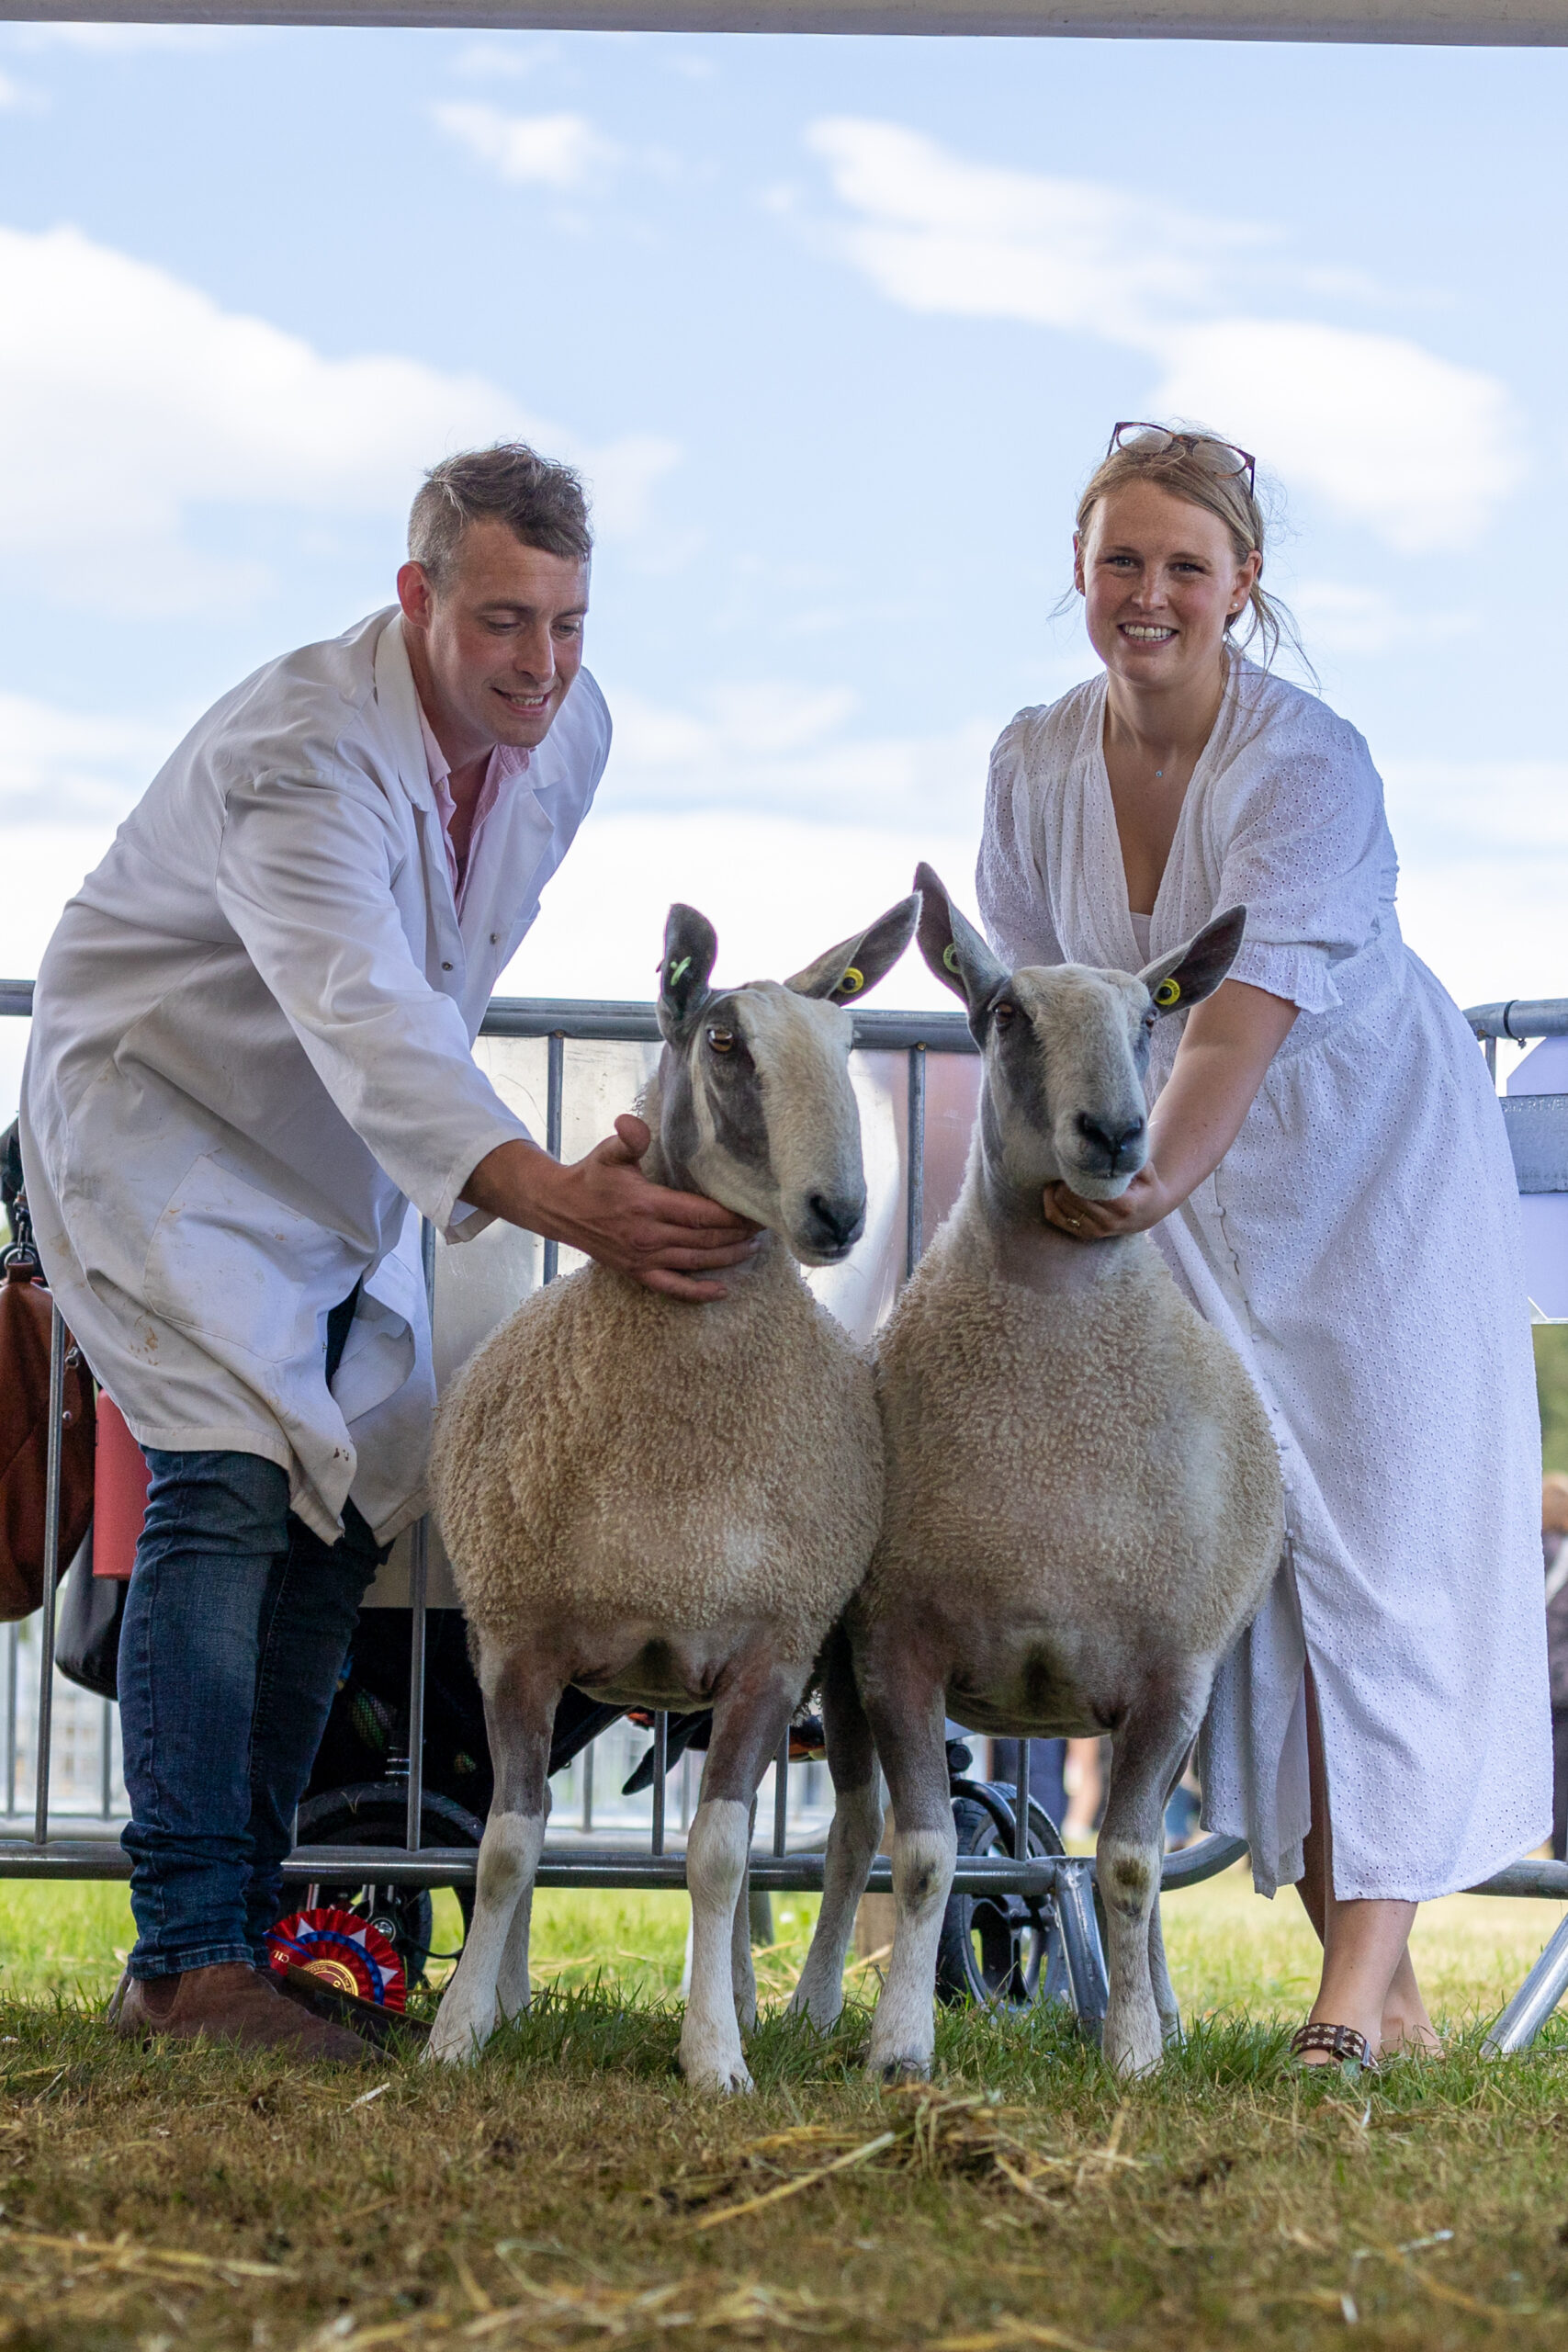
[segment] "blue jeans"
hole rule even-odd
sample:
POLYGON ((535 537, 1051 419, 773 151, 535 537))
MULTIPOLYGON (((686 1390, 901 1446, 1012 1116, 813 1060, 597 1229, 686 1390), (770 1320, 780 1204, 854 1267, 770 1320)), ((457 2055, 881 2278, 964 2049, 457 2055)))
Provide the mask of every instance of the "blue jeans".
POLYGON ((129 1973, 148 1979, 223 1962, 265 1963, 267 1934, 282 1909, 281 1869, 357 1618, 360 1600, 381 1555, 353 1504, 344 1512, 345 1535, 330 1548, 288 1511, 288 1480, 280 1466, 250 1453, 147 1452, 152 1481, 124 1615, 118 1663, 126 1784, 133 1815, 121 1841, 132 1860, 131 1900, 138 1933, 129 1973))

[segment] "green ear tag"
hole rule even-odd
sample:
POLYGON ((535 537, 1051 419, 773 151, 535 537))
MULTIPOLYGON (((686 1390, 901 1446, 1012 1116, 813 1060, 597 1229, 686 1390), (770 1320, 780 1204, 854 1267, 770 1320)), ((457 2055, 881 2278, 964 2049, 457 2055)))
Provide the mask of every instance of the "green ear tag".
POLYGON ((1168 1011, 1173 1008, 1179 1002, 1181 996, 1180 985, 1174 977, 1168 977, 1157 985, 1153 993, 1153 1001, 1160 1011, 1168 1011))
POLYGON ((671 965, 667 978, 667 986, 672 989, 691 967, 692 958, 688 956, 671 965))
POLYGON ((859 992, 865 985, 863 974, 856 967, 851 965, 844 972, 834 993, 845 995, 852 995, 859 992))
POLYGON ((955 944, 950 942, 943 951, 942 959, 944 968, 955 977, 959 977, 959 966, 955 944))

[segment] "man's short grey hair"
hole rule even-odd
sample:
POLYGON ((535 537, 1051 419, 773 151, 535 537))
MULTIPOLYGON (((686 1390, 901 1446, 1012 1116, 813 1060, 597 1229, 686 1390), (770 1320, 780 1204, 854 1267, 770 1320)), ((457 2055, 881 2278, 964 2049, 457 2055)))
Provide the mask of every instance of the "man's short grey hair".
POLYGON ((544 458, 525 443, 505 443, 448 458, 429 470, 411 509, 408 544, 410 559, 420 563, 434 590, 444 593, 456 574, 460 541, 468 524, 491 517, 505 524, 522 544, 570 560, 587 562, 593 548, 587 499, 579 474, 570 467, 544 458))

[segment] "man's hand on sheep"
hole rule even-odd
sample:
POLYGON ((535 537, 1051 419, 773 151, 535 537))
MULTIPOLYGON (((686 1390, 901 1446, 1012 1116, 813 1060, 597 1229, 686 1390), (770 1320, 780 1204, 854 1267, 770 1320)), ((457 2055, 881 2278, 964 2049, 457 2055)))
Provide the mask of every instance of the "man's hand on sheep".
POLYGON ((474 1206, 573 1249, 660 1293, 699 1303, 726 1295, 716 1272, 748 1260, 759 1244, 756 1226, 707 1198, 652 1182, 638 1164, 650 1145, 650 1130, 640 1118, 626 1114, 615 1120, 615 1132, 577 1162, 562 1163, 521 1139, 500 1146, 480 1161, 463 1187, 463 1198, 474 1206))

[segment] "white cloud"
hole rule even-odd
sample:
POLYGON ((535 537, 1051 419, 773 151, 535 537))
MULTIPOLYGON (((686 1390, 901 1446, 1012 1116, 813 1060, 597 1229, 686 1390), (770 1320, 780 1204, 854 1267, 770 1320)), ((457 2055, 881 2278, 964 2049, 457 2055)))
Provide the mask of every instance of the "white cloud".
POLYGON ((43 110, 46 102, 36 93, 6 74, 0 72, 0 112, 35 112, 43 110))
POLYGON ((1496 379, 1435 356, 1406 339, 1313 322, 1235 318, 1164 333, 1154 343, 1168 368, 1154 402, 1160 414, 1224 419, 1224 430, 1247 447, 1266 452, 1269 469, 1313 486, 1337 513, 1369 525, 1397 548, 1413 552, 1472 543, 1521 474, 1507 393, 1496 379))
POLYGON ((431 109, 436 124, 509 184, 544 187, 564 193, 578 193, 604 183, 619 159, 620 151, 581 115, 567 113, 513 117, 482 103, 442 102, 431 109))
POLYGON ((0 553, 24 561, 44 593, 88 610, 170 615, 252 600, 268 582, 257 564, 204 551, 197 537, 203 510, 213 505, 281 507, 310 516, 401 515, 424 467, 449 450, 504 437, 525 437, 584 467, 601 527, 611 537, 641 527, 650 488, 680 454, 668 440, 634 435, 595 450, 563 427, 532 416, 503 389, 478 375, 449 374, 391 353, 335 359, 266 321, 231 311, 173 275, 62 228, 36 235, 0 227, 0 553))
POLYGON ((452 71, 460 75, 476 78, 522 78, 560 61, 563 53, 559 43, 532 41, 514 35, 503 40, 479 40, 466 44, 452 62, 452 71))
POLYGON ((1415 613, 1401 610, 1383 590, 1362 584, 1313 579, 1301 583, 1290 594, 1290 606, 1301 625, 1307 651, 1370 657, 1381 655, 1402 644, 1444 642, 1472 633, 1479 624, 1477 616, 1466 612, 1415 613))
MULTIPOLYGON (((1179 213, 1095 184, 976 164, 896 124, 834 118, 807 132, 852 219, 832 232, 837 247, 890 300, 922 313, 1005 319, 1095 336, 1146 355, 1159 373, 1147 402, 1156 413, 1207 423, 1263 453, 1267 467, 1314 488, 1333 507, 1407 550, 1471 544, 1522 473, 1508 394, 1494 377, 1452 362, 1407 339, 1311 321, 1247 317, 1237 308, 1252 259, 1270 237, 1257 226, 1179 213)), ((1305 291, 1310 272, 1283 274, 1305 291)))
POLYGON ((1394 760, 1384 765, 1388 813, 1401 861, 1399 911, 1405 937, 1461 1005, 1519 997, 1568 996, 1568 762, 1435 763, 1394 760))
POLYGON ((698 698, 695 707, 673 708, 621 690, 615 696, 615 739, 604 789, 604 805, 615 811, 711 809, 728 812, 770 812, 830 826, 883 825, 897 830, 926 821, 946 833, 966 829, 977 839, 993 723, 978 718, 943 736, 857 736, 848 730, 858 699, 851 690, 774 681, 716 687, 698 698))
MULTIPOLYGON (((0 692, 0 828, 24 823, 113 828, 128 811, 190 723, 191 713, 160 723, 115 716, 79 716, 20 695, 0 692)), ((6 908, 8 926, 17 914, 14 893, 6 908)))

